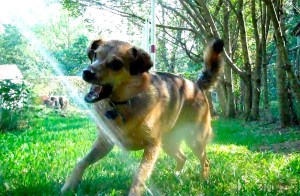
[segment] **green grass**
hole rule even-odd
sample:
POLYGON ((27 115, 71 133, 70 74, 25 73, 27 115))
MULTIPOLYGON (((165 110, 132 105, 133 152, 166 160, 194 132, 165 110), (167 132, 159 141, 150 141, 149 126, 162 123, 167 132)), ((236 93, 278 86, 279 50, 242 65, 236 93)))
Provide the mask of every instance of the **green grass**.
MULTIPOLYGON (((293 142, 300 140, 299 128, 278 129, 276 124, 266 125, 259 123, 249 123, 238 120, 224 120, 218 119, 213 122, 215 137, 208 147, 207 151, 211 164, 211 171, 208 181, 200 180, 200 171, 199 162, 184 144, 183 147, 188 159, 182 173, 178 176, 174 175, 175 161, 162 152, 151 177, 148 182, 148 187, 154 195, 276 195, 300 195, 300 154, 296 150, 283 148, 282 152, 274 147, 278 144, 293 142)), ((0 195, 59 195, 59 191, 65 179, 70 173, 76 162, 88 152, 97 134, 94 124, 83 114, 69 115, 65 118, 50 113, 46 116, 32 117, 27 131, 10 132, 0 135, 0 195)), ((138 165, 142 152, 125 153, 116 147, 108 156, 88 169, 76 193, 78 195, 124 195, 128 194, 133 172, 138 165)), ((151 195, 148 191, 145 195, 151 195)))

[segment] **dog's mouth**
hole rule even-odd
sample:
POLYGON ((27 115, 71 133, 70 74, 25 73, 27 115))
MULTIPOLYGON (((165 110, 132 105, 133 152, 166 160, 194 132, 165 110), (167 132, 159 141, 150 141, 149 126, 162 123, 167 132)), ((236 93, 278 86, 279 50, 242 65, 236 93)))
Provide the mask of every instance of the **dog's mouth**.
POLYGON ((112 89, 111 85, 92 85, 89 92, 88 92, 84 98, 85 101, 89 103, 94 103, 103 99, 108 98, 112 91, 112 89))

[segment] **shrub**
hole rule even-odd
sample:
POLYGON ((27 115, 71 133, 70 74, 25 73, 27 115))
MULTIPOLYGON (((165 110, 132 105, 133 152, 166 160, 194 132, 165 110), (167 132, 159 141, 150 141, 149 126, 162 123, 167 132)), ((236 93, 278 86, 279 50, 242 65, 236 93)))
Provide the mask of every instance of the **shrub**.
POLYGON ((0 131, 3 132, 19 129, 26 125, 26 115, 29 106, 28 102, 30 94, 30 89, 28 85, 25 81, 17 80, 14 81, 10 80, 0 80, 0 131))

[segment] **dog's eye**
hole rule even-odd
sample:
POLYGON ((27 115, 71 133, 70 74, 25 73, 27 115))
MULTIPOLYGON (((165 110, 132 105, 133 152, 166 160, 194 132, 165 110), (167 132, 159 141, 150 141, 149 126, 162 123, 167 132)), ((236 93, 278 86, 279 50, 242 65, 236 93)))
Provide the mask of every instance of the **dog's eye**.
POLYGON ((111 69, 116 71, 122 68, 123 64, 122 61, 115 59, 114 60, 107 64, 107 67, 111 68, 111 69))

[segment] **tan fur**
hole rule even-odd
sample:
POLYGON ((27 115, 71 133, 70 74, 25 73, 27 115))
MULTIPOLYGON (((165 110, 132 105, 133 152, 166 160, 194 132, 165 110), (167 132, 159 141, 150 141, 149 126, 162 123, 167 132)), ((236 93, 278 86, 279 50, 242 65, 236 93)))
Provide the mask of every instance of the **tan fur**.
MULTIPOLYGON (((115 104, 114 109, 118 112, 119 116, 111 120, 120 128, 116 137, 127 150, 144 150, 144 154, 139 167, 134 176, 129 195, 141 195, 144 190, 144 185, 146 180, 150 175, 161 148, 169 155, 175 158, 177 163, 176 168, 177 172, 182 169, 187 158, 180 149, 181 142, 185 141, 199 159, 201 164, 203 178, 207 178, 209 171, 209 163, 206 155, 205 148, 208 141, 212 134, 211 127, 211 119, 208 102, 204 93, 197 84, 178 76, 164 73, 149 73, 148 70, 152 64, 149 55, 144 51, 124 42, 114 41, 110 41, 106 42, 97 40, 93 42, 88 52, 90 59, 93 61, 89 68, 90 73, 96 75, 91 79, 87 78, 92 85, 112 85, 112 91, 108 98, 103 100, 109 103, 115 103, 129 101, 125 104, 115 104), (122 62, 122 67, 117 70, 112 70, 109 64, 114 58, 122 62), (96 59, 92 58, 91 49, 96 53, 96 59)), ((62 188, 62 193, 71 189, 75 189, 81 179, 84 171, 87 167, 103 157, 113 148, 114 144, 100 130, 100 134, 91 150, 75 167, 69 179, 62 188)), ((213 61, 219 61, 220 55, 212 51, 208 58, 216 58, 214 59, 205 59, 208 64, 213 61)), ((105 112, 100 106, 100 102, 95 102, 95 107, 96 111, 101 114, 105 112)))

